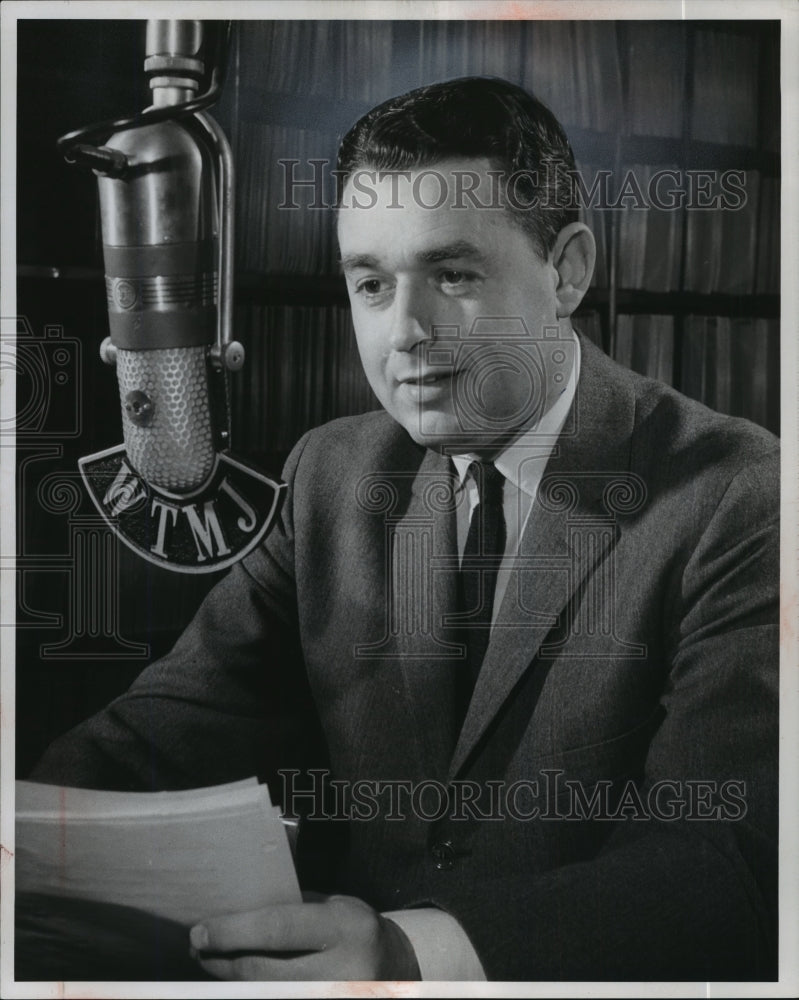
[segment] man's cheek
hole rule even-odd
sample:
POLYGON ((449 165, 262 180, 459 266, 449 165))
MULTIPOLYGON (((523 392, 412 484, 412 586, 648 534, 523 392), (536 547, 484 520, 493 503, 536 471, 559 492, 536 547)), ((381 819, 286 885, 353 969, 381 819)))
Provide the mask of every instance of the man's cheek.
POLYGON ((368 382, 381 405, 390 411, 396 406, 396 401, 393 397, 391 387, 388 379, 382 366, 379 362, 373 362, 369 364, 364 363, 364 370, 368 382))

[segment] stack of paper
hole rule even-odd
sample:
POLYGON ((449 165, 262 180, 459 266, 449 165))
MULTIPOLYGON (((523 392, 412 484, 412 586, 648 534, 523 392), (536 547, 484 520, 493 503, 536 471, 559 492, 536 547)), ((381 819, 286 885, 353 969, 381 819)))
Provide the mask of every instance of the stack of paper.
POLYGON ((256 909, 270 904, 300 901, 301 897, 285 829, 265 787, 254 779, 208 788, 175 792, 141 793, 107 792, 21 782, 16 783, 16 891, 114 903, 134 908, 190 926, 209 916, 256 909))

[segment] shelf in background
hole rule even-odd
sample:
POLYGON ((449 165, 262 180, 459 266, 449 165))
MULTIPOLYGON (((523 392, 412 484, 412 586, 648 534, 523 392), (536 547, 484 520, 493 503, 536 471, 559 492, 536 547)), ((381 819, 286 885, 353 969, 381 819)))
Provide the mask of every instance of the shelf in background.
MULTIPOLYGON (((655 165, 678 162, 686 169, 757 169, 774 176, 780 174, 780 158, 778 153, 751 147, 664 136, 631 134, 624 135, 573 126, 566 129, 577 161, 612 163, 618 149, 622 160, 655 165)), ((281 93, 266 93, 249 88, 239 94, 239 110, 242 121, 256 123, 260 126, 278 125, 297 128, 300 122, 302 128, 340 136, 372 106, 369 102, 338 99, 333 107, 316 95, 281 93)), ((332 170, 335 148, 330 149, 332 170)))
MULTIPOLYGON (((732 295, 718 293, 676 292, 653 292, 636 289, 621 289, 616 291, 616 312, 623 314, 652 314, 737 316, 775 318, 780 315, 780 296, 776 294, 754 294, 732 295)), ((592 288, 587 292, 580 309, 602 308, 609 303, 609 290, 592 288)))

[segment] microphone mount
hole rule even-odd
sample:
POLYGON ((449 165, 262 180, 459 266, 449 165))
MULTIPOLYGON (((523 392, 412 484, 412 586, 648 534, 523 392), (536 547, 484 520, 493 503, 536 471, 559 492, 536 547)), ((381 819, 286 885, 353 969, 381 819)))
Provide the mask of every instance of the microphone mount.
MULTIPOLYGON (((225 80, 232 28, 232 22, 149 20, 147 25, 145 69, 153 94, 153 106, 133 116, 95 123, 67 133, 58 139, 56 145, 67 162, 111 178, 124 178, 129 168, 129 159, 122 151, 89 142, 104 142, 112 135, 166 121, 193 118, 203 126, 219 163, 218 199, 219 211, 219 298, 216 342, 209 352, 209 361, 218 370, 239 371, 245 363, 244 346, 232 338, 233 267, 234 253, 234 176, 231 150, 226 136, 215 120, 203 112, 218 100, 225 80), (208 81, 207 89, 201 96, 191 97, 205 77, 208 81), (212 59, 202 58, 205 49, 212 49, 212 59), (210 70, 206 70, 206 61, 210 62, 210 70)), ((116 363, 116 350, 110 338, 105 338, 100 349, 101 358, 108 364, 116 363)))
MULTIPOLYGON (((156 96, 151 107, 132 116, 93 123, 65 134, 57 140, 56 147, 68 163, 94 170, 99 169, 91 155, 109 136, 144 125, 184 118, 209 108, 218 100, 226 77, 228 52, 232 30, 232 22, 150 21, 147 26, 145 72, 151 77, 150 88, 173 92, 169 100, 156 96), (203 60, 182 51, 197 33, 202 37, 215 36, 213 43, 204 47, 213 49, 213 58, 203 60), (207 90, 200 96, 188 96, 204 78, 208 81, 207 90), (168 79, 179 81, 173 85, 160 82, 168 79), (188 92, 179 100, 174 99, 180 91, 188 92)), ((193 52, 202 54, 202 45, 197 45, 193 52)), ((109 171, 109 176, 120 176, 109 171)), ((115 162, 113 169, 119 169, 115 162)))
POLYGON ((230 453, 229 373, 243 368, 245 348, 233 338, 234 178, 232 151, 223 130, 206 110, 218 99, 224 81, 231 22, 150 20, 147 24, 145 70, 152 93, 152 105, 136 115, 92 124, 63 135, 56 145, 68 162, 93 171, 98 178, 111 335, 101 344, 100 357, 118 371, 125 444, 80 460, 79 466, 92 500, 119 538, 149 561, 180 572, 210 572, 235 562, 261 541, 271 525, 286 487, 230 453))

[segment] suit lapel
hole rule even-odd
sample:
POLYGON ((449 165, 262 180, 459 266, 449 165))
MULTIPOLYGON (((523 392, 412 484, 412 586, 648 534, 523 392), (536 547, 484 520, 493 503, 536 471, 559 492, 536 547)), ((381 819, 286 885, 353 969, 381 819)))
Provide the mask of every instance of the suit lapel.
POLYGON ((414 738, 420 755, 421 773, 444 777, 458 731, 456 680, 464 661, 462 649, 452 629, 443 624, 456 609, 457 547, 455 476, 449 458, 427 451, 416 473, 411 474, 412 484, 407 506, 388 528, 391 537, 390 584, 389 591, 393 605, 389 618, 390 624, 385 653, 399 658, 405 691, 414 722, 414 738))
POLYGON ((521 540, 520 548, 449 769, 450 780, 457 775, 520 678, 531 665, 545 641, 553 643, 553 628, 569 629, 569 605, 591 571, 605 558, 619 531, 602 498, 612 476, 627 471, 635 410, 634 396, 622 370, 581 337, 582 358, 580 378, 572 410, 547 467, 521 540), (584 544, 590 531, 592 544, 584 544))

